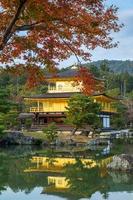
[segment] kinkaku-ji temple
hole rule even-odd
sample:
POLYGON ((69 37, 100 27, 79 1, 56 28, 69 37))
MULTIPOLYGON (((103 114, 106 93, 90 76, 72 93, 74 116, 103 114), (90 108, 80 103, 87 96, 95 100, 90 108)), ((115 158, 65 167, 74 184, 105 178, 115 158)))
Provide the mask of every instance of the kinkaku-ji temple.
MULTIPOLYGON (((32 116, 33 120, 33 124, 37 126, 41 126, 46 125, 52 122, 54 122, 58 125, 62 125, 64 122, 66 110, 67 103, 70 97, 75 94, 80 94, 81 92, 81 85, 79 85, 75 84, 76 80, 77 67, 73 67, 65 71, 57 73, 56 76, 48 76, 46 80, 48 85, 48 89, 47 93, 25 97, 24 100, 28 106, 28 108, 27 115, 32 116)), ((95 102, 97 102, 101 104, 102 110, 100 114, 99 112, 99 116, 101 119, 103 128, 110 128, 110 120, 111 116, 115 114, 117 112, 113 105, 117 100, 114 98, 105 94, 104 91, 102 93, 97 90, 91 97, 94 101, 95 102)), ((102 80, 97 79, 97 84, 104 84, 102 80)))

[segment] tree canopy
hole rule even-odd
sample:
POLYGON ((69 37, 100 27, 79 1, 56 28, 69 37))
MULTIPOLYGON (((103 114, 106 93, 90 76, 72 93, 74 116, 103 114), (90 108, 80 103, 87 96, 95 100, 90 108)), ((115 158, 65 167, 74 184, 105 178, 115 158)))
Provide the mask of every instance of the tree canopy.
POLYGON ((49 123, 49 126, 43 129, 44 134, 45 134, 48 141, 49 142, 55 142, 56 138, 58 137, 58 133, 57 128, 55 123, 51 123, 50 125, 49 123))
POLYGON ((4 122, 4 116, 8 111, 9 113, 10 107, 10 103, 8 99, 8 95, 9 96, 5 90, 1 88, 0 89, 0 136, 1 134, 2 133, 4 129, 4 124, 3 126, 4 122))
POLYGON ((3 133, 3 130, 12 126, 16 126, 14 125, 18 124, 17 118, 18 112, 18 108, 17 104, 13 103, 13 101, 11 101, 9 91, 6 89, 0 88, 0 134, 3 133), (8 126, 9 124, 9 127, 8 126))
POLYGON ((15 65, 20 67, 23 66, 26 71, 31 75, 30 78, 32 80, 40 66, 50 66, 48 67, 54 70, 55 62, 66 59, 72 55, 80 56, 84 59, 90 58, 90 50, 100 46, 104 48, 110 48, 116 46, 116 43, 113 43, 109 32, 118 32, 121 26, 118 22, 117 9, 115 6, 110 6, 105 5, 105 0, 55 0, 16 0, 0 0, 0 52, 0 62, 10 67, 15 65), (84 46, 87 48, 82 48, 84 46))
POLYGON ((93 101, 93 99, 91 97, 83 95, 84 94, 76 94, 78 95, 74 95, 69 99, 68 103, 67 110, 66 114, 67 118, 66 120, 69 124, 74 125, 75 129, 76 130, 85 126, 86 125, 90 125, 91 128, 97 128, 99 124, 100 126, 100 121, 98 116, 100 112, 101 108, 99 104, 93 101))

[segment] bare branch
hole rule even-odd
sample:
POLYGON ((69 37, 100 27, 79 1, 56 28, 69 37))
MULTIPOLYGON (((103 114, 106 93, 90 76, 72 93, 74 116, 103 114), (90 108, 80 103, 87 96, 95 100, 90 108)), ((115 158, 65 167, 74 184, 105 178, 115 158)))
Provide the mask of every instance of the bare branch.
POLYGON ((24 26, 17 26, 15 27, 15 31, 20 32, 21 31, 25 31, 32 30, 37 27, 39 27, 43 29, 44 28, 46 28, 46 25, 41 22, 35 22, 37 23, 22 25, 24 26))
POLYGON ((71 53, 72 51, 75 56, 77 60, 79 65, 81 65, 81 62, 78 57, 76 53, 73 49, 66 41, 62 39, 63 43, 71 50, 71 53))
POLYGON ((18 32, 22 31, 26 31, 31 30, 35 28, 35 24, 33 24, 27 25, 29 24, 21 26, 16 26, 15 30, 18 32))

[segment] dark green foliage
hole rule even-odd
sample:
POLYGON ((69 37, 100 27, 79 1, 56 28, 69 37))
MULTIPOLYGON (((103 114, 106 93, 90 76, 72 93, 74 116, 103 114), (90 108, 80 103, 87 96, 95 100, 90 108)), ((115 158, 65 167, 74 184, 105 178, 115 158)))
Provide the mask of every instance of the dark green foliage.
POLYGON ((8 92, 4 89, 0 88, 0 112, 2 113, 6 113, 10 110, 10 106, 11 104, 9 100, 9 96, 8 92))
POLYGON ((0 134, 1 136, 5 127, 4 126, 4 117, 6 114, 10 109, 10 103, 8 99, 8 94, 5 90, 0 88, 0 134))
POLYGON ((94 128, 98 126, 99 124, 99 119, 98 115, 100 112, 101 108, 99 104, 94 102, 90 97, 80 94, 72 96, 68 102, 67 111, 66 113, 67 119, 66 118, 67 123, 68 123, 75 126, 76 129, 83 127, 85 125, 89 125, 94 128))
MULTIPOLYGON (((91 198, 91 195, 98 190, 99 191, 102 193, 104 193, 104 189, 106 192, 108 187, 107 181, 105 186, 104 181, 106 180, 101 179, 100 174, 100 169, 97 167, 90 168, 85 166, 81 160, 78 157, 75 164, 68 164, 65 169, 65 172, 66 180, 68 180, 68 183, 70 186, 68 190, 70 193, 76 196, 78 196, 78 199, 83 198, 91 198)), ((91 160, 90 163, 91 165, 91 160)), ((88 165, 89 167, 89 164, 88 165)))
POLYGON ((12 126, 16 125, 17 121, 17 105, 10 100, 10 96, 8 91, 6 89, 0 88, 0 127, 1 125, 0 131, 2 135, 3 130, 9 128, 14 127, 12 126))
POLYGON ((33 120, 30 118, 26 118, 25 120, 25 124, 24 122, 26 128, 28 129, 31 128, 32 122, 33 120))
POLYGON ((20 122, 18 118, 18 113, 19 115, 17 108, 15 110, 14 107, 10 107, 10 111, 7 113, 3 115, 3 124, 6 130, 7 129, 14 129, 12 128, 16 129, 17 127, 17 130, 20 126, 20 122))
MULTIPOLYGON (((39 94, 46 93, 47 91, 47 85, 44 81, 44 83, 38 83, 38 86, 31 88, 30 89, 26 87, 27 79, 27 74, 25 73, 20 74, 22 75, 16 75, 16 74, 12 72, 12 73, 6 71, 5 72, 3 68, 0 68, 0 86, 6 89, 8 89, 9 92, 11 97, 13 97, 15 99, 19 97, 26 96, 34 94, 39 94)), ((44 73, 45 75, 45 72, 44 73)))
POLYGON ((112 127, 118 129, 125 128, 127 119, 126 118, 126 111, 127 109, 125 105, 119 102, 120 103, 117 103, 113 106, 117 108, 117 114, 116 115, 112 117, 111 121, 112 123, 112 127))
MULTIPOLYGON (((20 122, 18 118, 18 113, 23 112, 24 112, 25 107, 23 103, 23 97, 26 96, 30 96, 34 94, 41 94, 46 93, 47 89, 47 84, 41 84, 41 83, 35 88, 30 89, 26 88, 26 74, 22 74, 19 76, 12 72, 12 73, 6 71, 2 68, 0 68, 0 115, 1 125, 4 126, 4 129, 17 128, 17 130, 20 126, 20 122)), ((26 127, 28 128, 31 126, 31 122, 28 120, 26 123, 26 127)), ((29 108, 28 106, 28 110, 29 112, 29 108)))
POLYGON ((98 69, 95 65, 91 64, 90 64, 89 68, 91 72, 94 76, 99 78, 100 76, 100 70, 98 70, 98 69))
POLYGON ((57 128, 55 124, 56 123, 52 123, 48 125, 49 126, 44 129, 43 130, 44 134, 45 134, 48 141, 48 142, 52 143, 50 142, 55 142, 55 141, 58 136, 57 128))
POLYGON ((2 136, 4 129, 4 125, 0 125, 0 138, 2 136))

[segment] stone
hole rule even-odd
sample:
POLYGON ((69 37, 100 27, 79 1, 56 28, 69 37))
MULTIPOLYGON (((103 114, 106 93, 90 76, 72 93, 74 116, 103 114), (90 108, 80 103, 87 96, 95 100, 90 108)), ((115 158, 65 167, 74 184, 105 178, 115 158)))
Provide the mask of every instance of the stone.
POLYGON ((7 134, 2 137, 4 138, 1 138, 0 143, 2 145, 33 145, 40 144, 43 142, 39 139, 36 139, 32 137, 28 136, 24 136, 22 132, 18 131, 11 131, 13 132, 8 132, 7 134))
POLYGON ((133 172, 133 155, 123 154, 117 156, 113 156, 113 161, 109 164, 107 166, 108 169, 118 171, 133 172))
POLYGON ((119 184, 122 183, 129 183, 131 177, 129 173, 120 173, 113 171, 109 171, 109 175, 112 177, 113 183, 119 184))

